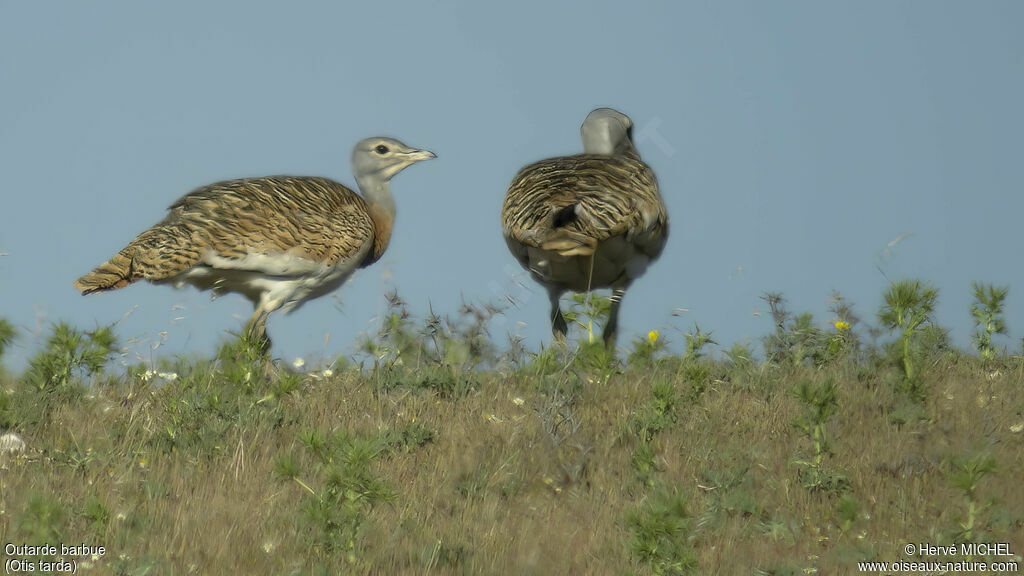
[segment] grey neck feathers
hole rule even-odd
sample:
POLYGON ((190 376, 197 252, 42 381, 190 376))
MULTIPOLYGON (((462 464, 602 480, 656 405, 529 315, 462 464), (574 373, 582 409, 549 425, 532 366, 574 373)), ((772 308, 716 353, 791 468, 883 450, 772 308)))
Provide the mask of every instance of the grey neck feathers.
POLYGON ((640 157, 630 138, 629 133, 617 126, 613 127, 606 125, 600 126, 584 126, 582 137, 584 153, 589 154, 595 154, 621 156, 625 156, 640 160, 640 157))
POLYGON ((639 160, 640 156, 630 139, 626 137, 617 142, 613 150, 613 155, 630 157, 639 160))
POLYGON ((387 248, 390 241, 395 215, 395 205, 390 190, 390 178, 382 178, 380 172, 375 172, 363 177, 356 178, 362 195, 367 204, 367 211, 373 223, 373 236, 371 250, 360 264, 361 268, 367 266, 380 259, 387 248))
POLYGON ((390 191, 390 179, 383 179, 378 171, 364 176, 357 176, 356 178, 359 189, 364 199, 370 207, 381 209, 386 213, 393 216, 395 213, 395 205, 393 197, 390 191))

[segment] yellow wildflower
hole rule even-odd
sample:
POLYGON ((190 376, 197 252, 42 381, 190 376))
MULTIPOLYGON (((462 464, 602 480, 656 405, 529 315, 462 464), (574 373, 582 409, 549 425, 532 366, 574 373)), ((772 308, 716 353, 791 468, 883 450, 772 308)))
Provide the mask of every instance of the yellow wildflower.
POLYGON ((649 341, 652 345, 656 343, 659 337, 659 334, 658 330, 653 330, 648 333, 648 339, 649 341))
POLYGON ((850 325, 848 322, 841 320, 837 320, 835 323, 835 327, 838 332, 842 332, 846 331, 850 329, 850 325))

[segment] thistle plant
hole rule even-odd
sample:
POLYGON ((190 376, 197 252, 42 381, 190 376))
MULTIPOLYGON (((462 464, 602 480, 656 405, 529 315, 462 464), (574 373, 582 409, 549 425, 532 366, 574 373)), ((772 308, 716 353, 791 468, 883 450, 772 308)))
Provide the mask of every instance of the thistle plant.
POLYGON ((835 332, 831 333, 828 338, 826 348, 826 359, 833 360, 840 358, 845 352, 848 340, 852 335, 850 323, 842 319, 837 319, 834 323, 835 332))
POLYGON ((679 400, 672 378, 659 378, 651 384, 651 397, 630 419, 629 426, 639 443, 631 458, 631 463, 638 480, 648 486, 654 486, 654 476, 659 468, 656 455, 657 451, 653 441, 657 435, 673 426, 677 421, 676 411, 679 400))
POLYGON ((996 460, 990 453, 980 453, 968 458, 954 458, 952 462, 952 470, 948 480, 953 487, 960 489, 968 506, 966 522, 961 523, 959 536, 970 543, 973 539, 977 516, 982 511, 977 502, 976 493, 978 486, 983 478, 996 470, 996 460))
POLYGON ((846 299, 837 291, 833 291, 829 301, 829 310, 836 318, 833 324, 835 331, 830 334, 826 346, 825 359, 830 362, 838 360, 857 350, 859 346, 858 338, 854 328, 860 321, 853 311, 852 307, 846 299))
POLYGON ((382 367, 392 368, 404 365, 416 368, 427 352, 423 336, 430 336, 429 331, 432 326, 440 326, 440 317, 428 318, 425 335, 417 333, 406 303, 394 290, 385 295, 387 302, 387 309, 383 317, 378 334, 374 337, 367 337, 361 344, 361 351, 372 357, 375 368, 382 367))
POLYGON ((265 351, 265 344, 260 337, 252 335, 248 331, 244 331, 236 337, 223 340, 219 347, 216 357, 220 365, 220 369, 226 381, 231 383, 246 394, 252 392, 258 380, 267 374, 271 365, 265 351))
POLYGON ((793 425, 807 436, 811 441, 814 449, 812 460, 802 460, 795 463, 806 468, 810 475, 805 479, 804 487, 811 489, 828 489, 834 487, 835 481, 823 472, 824 457, 831 453, 830 444, 826 431, 827 424, 838 411, 837 386, 831 378, 820 384, 815 384, 808 380, 801 381, 792 394, 804 405, 805 411, 793 421, 793 425))
POLYGON ((588 343, 593 343, 595 339, 594 332, 595 326, 603 327, 608 317, 611 305, 611 299, 607 297, 597 296, 592 293, 582 294, 576 294, 572 295, 572 303, 569 309, 563 313, 567 323, 575 323, 588 332, 588 343))
POLYGON ((643 338, 638 338, 633 341, 633 349, 628 358, 629 365, 646 365, 651 363, 655 354, 660 351, 666 348, 665 338, 661 338, 659 330, 652 330, 643 338))
POLYGON ((659 379, 651 384, 651 398, 638 412, 631 420, 631 426, 634 432, 642 442, 649 443, 658 433, 671 427, 677 420, 676 408, 679 400, 672 379, 659 379))
POLYGON ((731 349, 724 352, 726 358, 730 368, 734 370, 746 370, 754 365, 754 353, 748 345, 742 342, 735 342, 731 349))
POLYGON ((1009 287, 997 287, 991 284, 981 284, 973 281, 972 288, 975 300, 970 306, 970 312, 975 322, 976 330, 972 335, 972 339, 982 358, 989 361, 998 354, 998 349, 992 345, 992 338, 995 334, 1005 335, 1007 331, 1004 316, 1005 300, 1009 292, 1009 287))
POLYGON ((587 334, 586 339, 581 339, 573 361, 577 366, 587 369, 597 369, 607 374, 616 363, 615 351, 608 348, 600 337, 594 335, 598 328, 603 329, 606 325, 611 305, 611 299, 603 296, 597 296, 592 293, 585 294, 573 294, 570 308, 562 313, 568 323, 574 323, 581 327, 587 334))
POLYGON ((281 453, 274 463, 274 474, 279 481, 296 483, 303 495, 303 518, 311 535, 310 550, 313 555, 322 558, 340 554, 348 564, 354 565, 362 563, 360 556, 361 541, 370 510, 377 504, 394 500, 395 494, 372 470, 372 464, 384 454, 385 446, 379 438, 359 438, 343 433, 334 434, 308 429, 299 433, 299 440, 306 448, 305 455, 289 451, 281 453), (307 483, 299 477, 303 471, 317 479, 307 483))
POLYGON ((641 563, 649 566, 654 575, 675 575, 679 576, 695 573, 698 566, 690 541, 691 523, 685 500, 682 495, 659 491, 647 501, 645 505, 631 512, 626 519, 631 533, 630 547, 633 557, 641 563))
POLYGON ((913 347, 917 336, 927 327, 934 323, 932 316, 936 304, 938 293, 936 289, 917 280, 904 279, 891 285, 884 297, 885 301, 878 313, 879 321, 891 331, 900 330, 900 356, 905 378, 913 388, 918 375, 913 347))
POLYGON ((763 338, 767 361, 774 364, 800 366, 809 361, 820 367, 826 363, 828 342, 825 333, 814 325, 813 314, 805 313, 795 316, 786 308, 785 299, 780 293, 766 293, 761 298, 768 304, 776 328, 775 333, 763 338))
POLYGON ((717 342, 711 338, 712 332, 702 332, 698 324, 695 323, 693 330, 685 334, 687 345, 685 357, 696 360, 703 356, 702 350, 706 345, 711 344, 717 345, 717 342))
POLYGON ((58 541, 63 541, 67 507, 52 495, 35 492, 31 492, 25 500, 24 509, 15 532, 22 541, 32 545, 38 545, 58 541))
POLYGON ((16 336, 16 332, 14 327, 7 319, 0 318, 0 360, 2 360, 5 349, 16 336))
POLYGON ((848 324, 850 329, 853 329, 856 325, 860 323, 860 318, 855 314, 852 304, 840 293, 834 289, 830 296, 828 310, 839 320, 848 324))
POLYGON ((837 503, 835 513, 836 523, 842 532, 847 532, 852 528, 860 517, 860 503, 856 497, 851 494, 844 494, 837 503))
POLYGON ((785 304, 786 300, 779 292, 768 292, 761 297, 768 305, 775 327, 775 332, 764 338, 764 344, 767 361, 773 363, 781 363, 790 357, 789 339, 785 323, 792 317, 785 304))
POLYGON ((27 376, 29 380, 39 392, 48 392, 67 388, 76 377, 90 377, 101 372, 104 366, 116 353, 116 339, 110 327, 100 327, 93 331, 83 332, 60 321, 55 325, 47 343, 47 348, 31 359, 27 376))

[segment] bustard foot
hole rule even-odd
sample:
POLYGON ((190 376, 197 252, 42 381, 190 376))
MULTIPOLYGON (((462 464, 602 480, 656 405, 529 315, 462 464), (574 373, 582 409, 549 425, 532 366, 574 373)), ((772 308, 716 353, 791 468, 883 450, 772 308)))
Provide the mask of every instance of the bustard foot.
POLYGON ((622 288, 615 288, 610 299, 610 307, 608 315, 608 319, 602 335, 605 345, 609 350, 614 351, 616 345, 618 318, 620 306, 626 290, 622 288))

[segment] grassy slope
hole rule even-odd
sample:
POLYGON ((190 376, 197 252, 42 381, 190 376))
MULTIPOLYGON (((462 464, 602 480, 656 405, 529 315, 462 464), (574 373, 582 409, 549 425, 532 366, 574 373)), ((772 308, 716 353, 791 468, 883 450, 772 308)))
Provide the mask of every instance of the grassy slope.
POLYGON ((96 378, 88 389, 72 380, 43 393, 26 378, 1 377, 7 390, 3 415, 29 445, 24 455, 7 457, 0 475, 0 542, 104 544, 109 552, 98 560, 83 559, 88 573, 308 574, 312 573, 591 574, 662 573, 747 574, 856 573, 856 559, 905 560, 904 544, 964 541, 971 500, 976 510, 970 540, 1007 542, 1018 557, 1024 550, 1024 496, 1019 475, 1024 466, 1024 366, 1017 359, 982 365, 974 359, 946 359, 929 365, 923 401, 910 400, 890 383, 892 368, 840 361, 824 368, 748 365, 669 357, 652 364, 616 368, 557 358, 470 372, 397 354, 377 369, 338 368, 332 376, 269 374, 227 348, 220 361, 169 364, 178 377, 170 383, 138 374, 96 378), (837 412, 822 425, 832 450, 824 452, 818 475, 798 461, 813 461, 814 443, 792 423, 809 409, 792 392, 801 381, 819 385, 830 380, 837 384, 837 412), (973 496, 953 484, 959 462, 991 455, 998 467, 978 480, 973 496))

